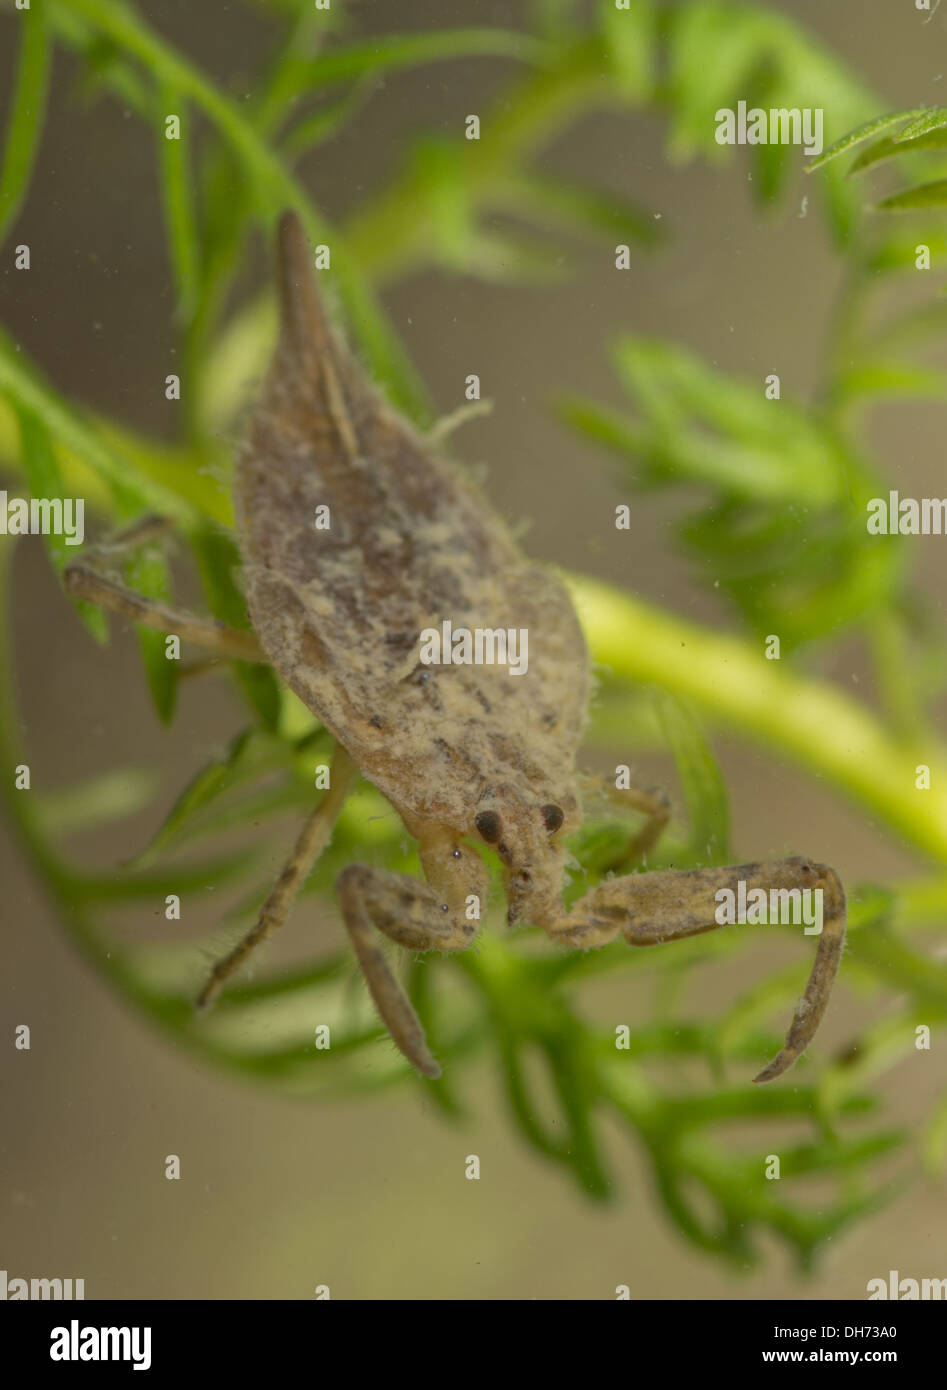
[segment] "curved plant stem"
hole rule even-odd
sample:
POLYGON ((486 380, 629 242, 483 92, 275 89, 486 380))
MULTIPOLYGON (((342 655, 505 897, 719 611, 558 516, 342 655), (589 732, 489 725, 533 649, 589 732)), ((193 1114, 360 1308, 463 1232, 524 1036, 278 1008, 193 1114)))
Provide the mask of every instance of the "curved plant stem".
POLYGON ((20 14, 21 30, 19 64, 0 170, 0 245, 17 216, 27 191, 44 123, 51 57, 47 16, 42 5, 20 14))
POLYGON ((741 639, 711 633, 592 579, 573 577, 569 583, 595 658, 622 680, 650 683, 692 700, 709 713, 766 746, 789 755, 810 771, 827 779, 882 817, 917 847, 947 861, 947 779, 934 775, 930 791, 915 790, 915 770, 918 763, 947 768, 947 748, 939 741, 920 746, 893 738, 867 711, 830 684, 796 674, 784 665, 768 661, 741 639))
MULTIPOLYGON (((333 263, 348 313, 359 326, 361 340, 375 370, 402 407, 420 419, 428 415, 426 390, 412 370, 353 258, 339 239, 332 237, 327 221, 314 208, 297 178, 225 94, 217 90, 203 74, 149 29, 134 11, 115 0, 69 0, 69 8, 85 17, 103 36, 144 64, 158 81, 189 99, 203 111, 237 153, 255 189, 258 206, 272 218, 288 207, 297 210, 313 243, 332 245, 333 263)), ((55 0, 57 9, 65 0, 55 0)))

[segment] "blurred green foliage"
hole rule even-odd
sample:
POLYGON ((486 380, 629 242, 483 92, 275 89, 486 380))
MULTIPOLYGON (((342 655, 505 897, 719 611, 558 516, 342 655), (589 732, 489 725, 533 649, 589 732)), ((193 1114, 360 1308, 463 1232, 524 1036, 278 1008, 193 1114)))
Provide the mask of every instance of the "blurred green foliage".
MULTIPOLYGON (((726 1007, 694 1008, 685 987, 750 939, 736 930, 644 952, 557 953, 528 930, 511 939, 488 923, 476 952, 406 961, 410 990, 446 1076, 434 1085, 419 1080, 386 1040, 345 951, 288 974, 266 969, 226 991, 210 1019, 197 1019, 191 1006, 207 953, 182 944, 125 945, 113 929, 128 905, 215 886, 233 891, 232 931, 243 931, 269 888, 267 820, 312 806, 312 766, 330 755, 329 737, 267 671, 234 669, 247 728, 201 768, 135 863, 105 874, 88 871, 63 848, 70 832, 147 807, 155 784, 145 768, 129 768, 65 790, 12 794, 10 768, 25 760, 10 660, 0 683, 2 791, 25 848, 79 946, 132 1002, 195 1054, 245 1076, 318 1096, 424 1085, 450 1122, 463 1122, 466 1065, 490 1055, 522 1139, 598 1199, 614 1190, 602 1119, 616 1116, 651 1158, 656 1196, 685 1239, 744 1268, 757 1257, 760 1233, 778 1234, 805 1268, 830 1239, 892 1190, 873 1165, 902 1142, 891 1126, 864 1128, 879 1106, 878 1082, 914 1053, 914 1027, 947 1020, 947 968, 915 930, 941 920, 947 901, 947 799, 913 792, 913 766, 942 757, 928 717, 944 679, 944 645, 913 586, 902 543, 866 544, 862 506, 883 475, 858 434, 864 407, 883 397, 943 393, 943 378, 910 355, 942 328, 943 302, 890 310, 885 286, 913 263, 916 240, 947 249, 931 213, 944 201, 940 179, 889 196, 881 206, 922 217, 895 232, 860 214, 860 197, 835 156, 871 138, 855 169, 911 158, 924 176, 946 146, 947 113, 915 111, 860 126, 878 104, 841 64, 783 14, 726 0, 630 0, 626 7, 533 0, 525 30, 474 28, 359 38, 345 3, 319 12, 306 0, 266 6, 276 34, 246 101, 217 86, 125 0, 47 0, 0 16, 20 48, 0 176, 0 238, 9 247, 42 139, 53 53, 72 53, 73 103, 112 100, 153 131, 186 389, 180 440, 167 446, 63 399, 13 341, 0 336, 0 459, 42 497, 85 495, 107 525, 149 510, 173 517, 215 616, 246 626, 226 495, 219 489, 244 382, 260 377, 274 336, 271 293, 234 308, 232 290, 255 240, 287 205, 298 210, 313 241, 332 244, 331 286, 350 334, 377 380, 422 426, 431 422, 431 405, 382 310, 376 291, 422 266, 516 284, 570 274, 576 233, 611 258, 616 239, 646 257, 659 241, 654 219, 631 201, 539 171, 543 149, 594 110, 657 114, 666 124, 668 161, 734 159, 714 138, 716 108, 748 104, 824 107, 836 144, 812 185, 845 276, 819 401, 773 404, 670 343, 625 337, 611 354, 630 403, 627 413, 577 398, 560 404, 568 423, 617 458, 622 489, 684 488, 697 508, 680 533, 691 562, 730 600, 738 632, 724 638, 582 577, 572 584, 603 679, 591 735, 607 745, 617 727, 673 754, 687 811, 650 862, 686 867, 730 858, 727 796, 703 725, 721 722, 842 790, 931 859, 930 875, 895 889, 854 890, 844 975, 869 999, 876 1020, 819 1070, 804 1061, 788 1084, 754 1089, 745 1078, 777 1045, 810 963, 801 959, 726 1007), (294 172, 299 160, 357 120, 387 71, 481 57, 505 60, 509 80, 484 114, 478 143, 431 134, 413 141, 388 183, 332 228, 294 172), (885 707, 880 716, 818 677, 813 662, 851 633, 869 645, 885 707), (651 1008, 620 1051, 594 1004, 600 976, 647 979, 651 1008), (206 849, 223 832, 255 825, 253 847, 222 855, 206 849), (778 668, 762 661, 760 638, 776 631, 786 643, 778 668), (332 1050, 315 1052, 312 1019, 332 1025, 332 1050), (783 1182, 765 1181, 765 1155, 781 1154, 783 1182), (182 140, 165 140, 166 114, 181 117, 182 140)), ((379 794, 363 783, 345 807, 335 839, 304 892, 327 894, 340 867, 358 856, 416 874, 418 859, 379 794)), ((575 842, 575 894, 611 871, 627 838, 606 809, 597 805, 575 842)), ((761 213, 784 193, 796 152, 765 145, 748 152, 761 213)), ((153 634, 142 634, 143 661, 160 718, 174 716, 177 674, 153 634)), ((167 557, 150 549, 133 560, 127 579, 155 598, 172 592, 167 557)), ((921 1157, 933 1174, 947 1161, 947 1096, 922 1130, 921 1157)), ((101 613, 80 609, 96 640, 107 634, 101 613)), ((51 536, 50 563, 61 570, 65 553, 51 536)), ((914 1148, 902 1150, 902 1174, 917 1167, 914 1148)))

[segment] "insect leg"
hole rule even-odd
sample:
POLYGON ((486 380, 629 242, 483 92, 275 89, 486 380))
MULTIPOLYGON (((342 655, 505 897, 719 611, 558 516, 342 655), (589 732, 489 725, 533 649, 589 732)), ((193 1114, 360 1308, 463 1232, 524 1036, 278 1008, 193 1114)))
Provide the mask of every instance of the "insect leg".
POLYGON ((300 888, 331 838, 334 825, 345 799, 357 775, 357 769, 343 748, 337 746, 330 768, 330 786, 324 798, 306 821, 283 871, 264 903, 256 924, 228 954, 216 964, 197 1001, 197 1008, 205 1009, 210 1006, 226 982, 253 950, 286 920, 300 888))
POLYGON ((636 832, 611 868, 618 872, 627 871, 645 859, 661 837, 670 817, 670 803, 665 793, 659 788, 648 789, 632 786, 625 789, 617 788, 611 779, 582 776, 582 786, 598 790, 608 797, 615 805, 626 809, 630 808, 644 814, 646 819, 641 828, 636 832))
POLYGON ((493 402, 489 400, 466 402, 448 415, 441 418, 432 426, 427 435, 428 442, 435 447, 440 447, 444 442, 456 429, 472 420, 493 413, 493 402))
POLYGON ((552 923, 540 923, 553 939, 581 948, 603 945, 621 932, 631 946, 648 946, 709 932, 726 923, 717 918, 721 889, 732 893, 736 902, 742 891, 746 898, 754 890, 783 893, 795 890, 821 890, 822 918, 816 955, 806 990, 796 1009, 785 1044, 774 1060, 754 1080, 767 1083, 787 1071, 811 1042, 822 1019, 840 963, 846 928, 845 892, 834 870, 798 857, 781 861, 687 871, 653 872, 606 880, 577 903, 567 917, 552 923))
POLYGON ((213 619, 204 619, 172 608, 137 594, 103 572, 100 567, 167 531, 170 525, 165 518, 149 516, 120 532, 109 542, 86 549, 81 557, 67 565, 63 574, 64 587, 72 597, 83 599, 161 632, 173 634, 219 656, 251 662, 262 662, 266 660, 253 633, 235 630, 213 619))
MULTIPOLYGON (((444 902, 445 896, 452 896, 423 881, 364 865, 351 865, 340 874, 337 884, 344 919, 379 1014, 400 1050, 423 1075, 436 1079, 442 1072, 431 1053, 421 1024, 407 996, 391 970, 374 929, 413 951, 464 949, 477 930, 477 919, 468 920, 456 897, 453 904, 444 902)), ((478 900, 485 874, 480 859, 464 864, 464 871, 472 873, 469 884, 478 900)), ((468 851, 470 862, 476 858, 468 851)))

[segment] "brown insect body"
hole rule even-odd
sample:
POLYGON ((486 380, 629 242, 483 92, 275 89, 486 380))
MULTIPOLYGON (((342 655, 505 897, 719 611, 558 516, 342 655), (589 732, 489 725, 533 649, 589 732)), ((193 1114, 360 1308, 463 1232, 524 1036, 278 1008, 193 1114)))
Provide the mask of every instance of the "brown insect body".
POLYGON ((468 478, 389 408, 330 329, 316 295, 307 246, 295 218, 282 223, 279 256, 283 318, 278 348, 236 467, 235 496, 250 616, 266 654, 282 678, 341 742, 359 768, 390 800, 415 835, 429 823, 472 836, 477 812, 497 805, 512 835, 517 803, 547 840, 539 812, 546 803, 562 806, 570 830, 579 818, 574 767, 589 695, 587 654, 580 626, 564 588, 552 573, 525 561, 504 524, 468 478), (517 676, 500 664, 421 665, 418 635, 448 620, 458 628, 528 631, 528 669, 517 676), (329 506, 330 529, 314 530, 316 507, 329 506))

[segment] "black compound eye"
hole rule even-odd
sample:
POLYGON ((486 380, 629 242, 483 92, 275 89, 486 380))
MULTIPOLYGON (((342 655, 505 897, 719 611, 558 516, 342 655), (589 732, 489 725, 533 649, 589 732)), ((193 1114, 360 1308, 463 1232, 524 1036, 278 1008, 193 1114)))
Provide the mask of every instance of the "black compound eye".
POLYGON ((554 833, 560 829, 564 820, 564 812, 560 807, 554 804, 547 804, 541 808, 541 814, 546 827, 550 833, 554 833))
POLYGON ((498 841, 502 832, 501 818, 495 811, 482 811, 475 818, 475 826, 484 840, 492 844, 498 841))

